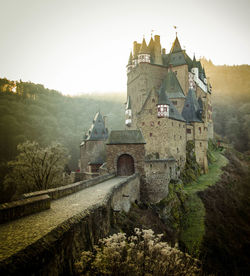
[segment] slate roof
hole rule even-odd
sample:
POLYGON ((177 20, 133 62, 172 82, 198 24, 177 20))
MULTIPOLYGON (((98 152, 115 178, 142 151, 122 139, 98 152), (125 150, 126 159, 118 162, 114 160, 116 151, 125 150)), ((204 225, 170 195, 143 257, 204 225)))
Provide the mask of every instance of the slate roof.
POLYGON ((106 127, 105 129, 105 125, 104 120, 100 112, 96 113, 96 114, 92 124, 89 130, 86 134, 84 138, 85 142, 86 140, 99 141, 106 140, 108 137, 108 131, 106 127))
POLYGON ((149 52, 145 39, 144 37, 139 51, 139 54, 148 54, 149 52))
POLYGON ((176 38, 174 42, 170 51, 172 53, 178 52, 182 51, 182 49, 179 41, 177 35, 176 38))
POLYGON ((185 95, 177 78, 175 73, 171 70, 169 70, 165 79, 163 81, 160 90, 162 90, 167 93, 169 99, 176 98, 185 98, 185 95))
POLYGON ((167 104, 169 107, 169 118, 181 121, 185 121, 185 120, 182 116, 178 111, 171 101, 172 100, 169 100, 168 96, 164 90, 159 90, 158 104, 167 104))
POLYGON ((189 122, 202 122, 201 115, 202 110, 196 98, 196 95, 194 90, 193 89, 189 89, 188 94, 186 98, 182 113, 182 115, 188 123, 189 122))
POLYGON ((152 52, 154 48, 154 41, 152 37, 151 37, 148 47, 149 51, 152 52))
POLYGON ((173 66, 177 66, 185 64, 187 64, 184 53, 183 51, 179 52, 174 52, 169 54, 168 61, 168 65, 172 64, 173 66))
POLYGON ((140 130, 117 130, 115 131, 111 131, 107 143, 107 145, 118 144, 146 144, 146 143, 142 134, 140 130))
POLYGON ((126 107, 127 111, 129 109, 131 109, 131 99, 129 95, 127 99, 126 107))
POLYGON ((163 104, 168 104, 169 100, 168 102, 167 96, 164 89, 160 89, 158 100, 158 104, 165 105, 163 104))

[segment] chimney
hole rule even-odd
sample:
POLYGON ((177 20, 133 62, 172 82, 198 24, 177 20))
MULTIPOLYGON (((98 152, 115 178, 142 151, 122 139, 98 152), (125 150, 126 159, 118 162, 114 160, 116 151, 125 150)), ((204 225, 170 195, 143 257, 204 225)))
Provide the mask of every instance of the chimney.
POLYGON ((159 35, 155 35, 154 38, 154 39, 156 43, 160 43, 160 36, 159 35))

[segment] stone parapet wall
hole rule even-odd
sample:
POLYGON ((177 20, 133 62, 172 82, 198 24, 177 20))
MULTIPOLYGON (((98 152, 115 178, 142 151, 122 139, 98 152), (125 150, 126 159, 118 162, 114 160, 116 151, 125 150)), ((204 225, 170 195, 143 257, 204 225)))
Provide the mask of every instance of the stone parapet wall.
POLYGON ((94 244, 96 244, 100 238, 103 238, 109 235, 112 227, 112 210, 127 211, 131 203, 139 199, 138 189, 140 181, 138 174, 136 174, 126 178, 111 189, 109 193, 98 203, 93 205, 76 215, 66 220, 40 239, 26 247, 26 248, 13 254, 12 256, 0 261, 0 275, 38 275, 42 276, 53 275, 74 275, 74 262, 79 258, 82 251, 92 249, 94 244), (129 195, 129 197, 123 197, 123 195, 129 195), (119 203, 120 199, 123 203, 119 203))
POLYGON ((3 223, 16 219, 35 213, 45 210, 50 208, 50 203, 51 199, 48 194, 43 194, 45 195, 36 196, 29 198, 23 199, 16 201, 5 203, 0 205, 0 223, 3 223))
POLYGON ((82 181, 75 183, 46 190, 38 191, 30 193, 23 194, 21 198, 29 198, 42 195, 47 194, 53 199, 57 199, 71 194, 92 186, 109 179, 113 178, 116 174, 105 174, 88 180, 82 181))

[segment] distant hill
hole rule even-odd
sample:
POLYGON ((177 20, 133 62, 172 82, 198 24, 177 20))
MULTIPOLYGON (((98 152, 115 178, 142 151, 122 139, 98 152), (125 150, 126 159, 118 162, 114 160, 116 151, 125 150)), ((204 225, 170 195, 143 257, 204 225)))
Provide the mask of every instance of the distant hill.
POLYGON ((88 95, 74 97, 64 96, 57 91, 48 89, 42 85, 29 82, 16 82, 5 79, 0 79, 0 186, 7 169, 6 165, 8 161, 13 160, 17 154, 16 145, 27 140, 33 141, 37 141, 42 145, 47 145, 54 141, 62 143, 68 150, 71 157, 69 164, 70 170, 75 170, 78 168, 79 150, 79 146, 82 141, 84 134, 91 125, 95 114, 98 111, 107 116, 106 124, 109 129, 120 129, 124 128, 124 110, 125 94, 109 94, 93 96, 88 95))

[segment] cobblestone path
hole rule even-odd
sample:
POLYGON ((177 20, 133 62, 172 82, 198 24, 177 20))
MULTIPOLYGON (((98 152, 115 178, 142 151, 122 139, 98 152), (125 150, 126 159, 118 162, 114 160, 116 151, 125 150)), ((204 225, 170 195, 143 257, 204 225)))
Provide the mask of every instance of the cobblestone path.
POLYGON ((125 177, 115 177, 99 184, 88 188, 63 198, 51 202, 51 209, 35 214, 7 223, 0 225, 0 261, 8 257, 22 249, 33 243, 48 233, 58 225, 69 218, 102 201, 113 186, 117 185, 120 181, 124 181, 125 177))

